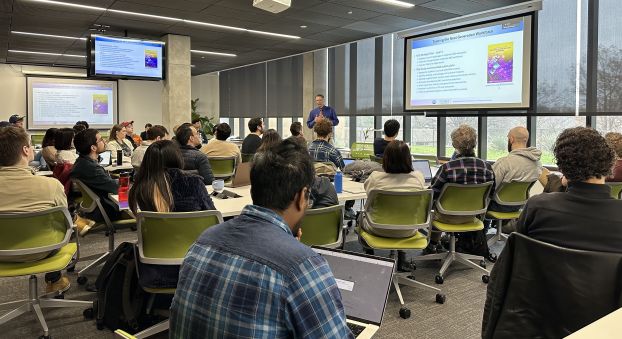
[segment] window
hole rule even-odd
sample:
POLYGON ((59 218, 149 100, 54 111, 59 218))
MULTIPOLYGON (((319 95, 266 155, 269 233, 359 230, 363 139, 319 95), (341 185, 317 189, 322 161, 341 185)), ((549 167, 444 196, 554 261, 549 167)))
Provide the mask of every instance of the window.
MULTIPOLYGON (((398 133, 396 139, 401 140, 403 140, 403 130, 404 126, 403 121, 403 116, 382 116, 381 119, 381 125, 380 129, 383 129, 384 125, 385 122, 391 119, 393 119, 397 120, 400 124, 400 128, 398 133)), ((380 135, 383 135, 383 132, 381 130, 380 135)), ((407 139, 406 142, 408 142, 407 139)))
POLYGON ((580 117, 569 116, 565 117, 536 117, 536 145, 542 152, 541 162, 545 165, 555 165, 555 162, 553 154, 553 149, 556 138, 564 129, 579 126, 585 126, 585 117, 580 117))
POLYGON ((465 124, 470 126, 477 130, 477 124, 478 120, 477 117, 459 117, 453 116, 455 117, 446 117, 446 135, 445 156, 450 157, 454 154, 454 149, 452 145, 451 132, 460 126, 460 125, 465 124))
POLYGON ((291 136, 290 129, 290 127, 293 121, 292 118, 281 118, 282 120, 282 130, 280 131, 279 132, 282 137, 282 138, 286 138, 290 136, 291 136))
POLYGON ((267 122, 267 125, 265 129, 277 129, 277 118, 269 118, 263 120, 267 122))
POLYGON ((410 143, 411 153, 418 154, 436 154, 438 145, 437 134, 437 118, 433 117, 415 116, 411 116, 411 138, 410 143))
POLYGON ((234 118, 233 120, 233 124, 234 125, 230 126, 232 130, 232 136, 237 136, 240 138, 244 138, 245 136, 245 134, 243 134, 239 127, 240 125, 240 118, 234 118))
POLYGON ((340 120, 339 125, 334 128, 334 145, 339 148, 350 148, 349 128, 350 124, 350 116, 340 116, 339 119, 340 120))
POLYGON ((250 134, 250 130, 248 126, 248 122, 249 122, 251 118, 244 118, 244 131, 245 131, 243 135, 245 136, 249 134, 250 134))
POLYGON ((496 160, 501 157, 506 155, 508 153, 507 146, 508 141, 507 136, 510 129, 517 126, 521 126, 526 127, 526 117, 487 117, 487 155, 486 160, 496 160))
POLYGON ((356 116, 356 142, 373 142, 374 138, 374 116, 356 116))
MULTIPOLYGON (((597 110, 600 112, 622 112, 622 40, 619 35, 622 25, 620 18, 622 11, 619 0, 600 0, 598 4, 599 8, 599 19, 597 75, 597 110)), ((597 128, 602 131, 618 131, 622 128, 620 124, 620 117, 598 117, 599 124, 597 124, 597 128), (602 130, 600 125, 604 125, 602 130)))
POLYGON ((622 116, 596 116, 596 124, 595 128, 604 135, 608 132, 617 132, 622 133, 622 116))

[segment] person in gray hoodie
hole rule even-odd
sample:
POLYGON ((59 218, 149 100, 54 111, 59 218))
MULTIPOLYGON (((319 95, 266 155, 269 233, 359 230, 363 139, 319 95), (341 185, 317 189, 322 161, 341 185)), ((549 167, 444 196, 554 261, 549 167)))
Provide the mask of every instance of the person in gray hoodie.
MULTIPOLYGON (((526 147, 530 136, 528 131, 525 127, 519 126, 511 129, 508 134, 508 155, 497 160, 492 166, 493 171, 495 175, 495 187, 499 188, 501 184, 513 181, 537 181, 542 171, 540 160, 542 152, 534 147, 526 147)), ((503 206, 498 204, 492 200, 488 209, 501 212, 511 212, 520 210, 521 206, 503 206)))

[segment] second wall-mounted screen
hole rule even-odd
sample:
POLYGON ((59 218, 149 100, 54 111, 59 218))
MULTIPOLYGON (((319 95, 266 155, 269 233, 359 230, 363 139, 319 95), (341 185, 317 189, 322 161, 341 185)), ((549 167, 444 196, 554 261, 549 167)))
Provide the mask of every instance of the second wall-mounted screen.
POLYGON ((532 25, 530 15, 526 15, 422 35, 405 38, 405 109, 410 111, 439 110, 513 109, 530 107, 532 25))
POLYGON ((153 41, 93 35, 90 42, 90 76, 98 76, 124 78, 134 78, 159 80, 164 78, 164 43, 159 41, 153 41))

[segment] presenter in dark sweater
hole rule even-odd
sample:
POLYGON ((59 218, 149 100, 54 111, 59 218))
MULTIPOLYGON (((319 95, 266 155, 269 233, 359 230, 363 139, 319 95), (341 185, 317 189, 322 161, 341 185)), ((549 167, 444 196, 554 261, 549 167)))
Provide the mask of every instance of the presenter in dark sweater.
POLYGON ((399 131, 400 127, 400 123, 394 119, 389 119, 384 124, 384 138, 378 138, 374 140, 374 154, 379 157, 381 157, 384 155, 384 151, 387 146, 390 142, 395 140, 399 131))
POLYGON ((333 126, 337 126, 339 124, 339 120, 335 111, 332 107, 324 105, 324 97, 321 93, 315 96, 315 100, 317 107, 311 111, 308 118, 307 123, 308 128, 313 129, 315 123, 322 119, 327 119, 331 122, 333 126))
POLYGON ((249 120, 248 125, 249 129, 251 133, 244 139, 241 149, 241 154, 255 154, 260 145, 262 140, 260 136, 264 133, 264 128, 262 118, 257 117, 249 120))

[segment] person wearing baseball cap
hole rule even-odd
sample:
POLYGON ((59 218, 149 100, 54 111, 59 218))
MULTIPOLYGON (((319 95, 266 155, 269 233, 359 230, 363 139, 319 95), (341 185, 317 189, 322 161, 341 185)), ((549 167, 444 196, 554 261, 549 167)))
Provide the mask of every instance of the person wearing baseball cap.
POLYGON ((126 138, 130 141, 133 146, 134 150, 135 149, 142 143, 142 139, 139 135, 134 133, 133 125, 134 121, 125 121, 121 123, 121 125, 126 128, 126 138))
POLYGON ((19 116, 21 115, 13 114, 9 119, 9 123, 14 126, 22 128, 24 128, 23 121, 24 123, 24 116, 19 116))

